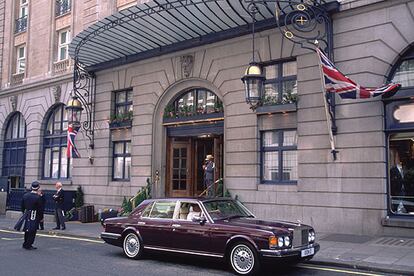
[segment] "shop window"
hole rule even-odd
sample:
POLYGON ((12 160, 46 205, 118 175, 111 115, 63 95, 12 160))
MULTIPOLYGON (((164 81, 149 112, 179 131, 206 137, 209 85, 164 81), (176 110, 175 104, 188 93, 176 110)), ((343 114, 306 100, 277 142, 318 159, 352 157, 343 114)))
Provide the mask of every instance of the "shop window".
POLYGON ((25 72, 26 62, 26 47, 24 46, 18 46, 16 49, 16 74, 20 74, 25 72))
POLYGON ((68 59, 68 49, 70 42, 70 30, 63 30, 58 33, 59 38, 58 39, 58 61, 62 61, 68 59))
POLYGON ((117 181, 128 180, 130 179, 131 161, 131 141, 119 141, 113 143, 113 172, 112 176, 113 180, 117 181))
POLYGON ((272 63, 268 65, 263 66, 264 71, 266 79, 264 87, 263 105, 273 105, 278 104, 297 103, 297 65, 296 61, 286 61, 282 62, 272 63))
POLYGON ((27 30, 27 25, 28 19, 27 21, 28 15, 28 0, 20 0, 19 3, 19 12, 18 17, 15 22, 15 33, 18 33, 23 32, 27 30))
POLYGON ((217 113, 223 113, 223 104, 221 100, 212 92, 205 89, 193 89, 183 94, 167 106, 164 111, 164 118, 180 118, 217 113))
POLYGON ((71 11, 71 0, 57 0, 56 3, 56 16, 60 16, 65 14, 71 11))
POLYGON ((279 183, 283 184, 296 183, 298 178, 297 167, 298 169, 297 152, 297 134, 296 130, 274 130, 270 131, 263 131, 261 134, 261 179, 263 183, 279 183))
POLYGON ((50 113, 45 125, 43 147, 43 179, 61 179, 70 178, 71 174, 71 158, 67 158, 66 150, 67 148, 67 131, 68 125, 65 105, 62 104, 55 107, 50 113))

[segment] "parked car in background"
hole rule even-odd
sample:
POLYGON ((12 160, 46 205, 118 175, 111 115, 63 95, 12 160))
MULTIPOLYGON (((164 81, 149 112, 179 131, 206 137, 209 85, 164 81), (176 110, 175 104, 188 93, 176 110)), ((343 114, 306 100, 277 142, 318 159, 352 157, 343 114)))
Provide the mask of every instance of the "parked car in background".
POLYGON ((258 273, 262 261, 266 259, 287 259, 299 261, 312 258, 319 249, 319 245, 315 242, 315 231, 311 226, 283 221, 266 221, 257 219, 247 208, 238 201, 227 198, 208 199, 204 198, 167 198, 146 200, 141 204, 127 217, 114 218, 106 219, 103 224, 105 230, 101 233, 101 237, 106 243, 122 247, 125 254, 128 258, 139 259, 145 250, 152 250, 225 259, 235 273, 241 275, 252 275, 258 273))

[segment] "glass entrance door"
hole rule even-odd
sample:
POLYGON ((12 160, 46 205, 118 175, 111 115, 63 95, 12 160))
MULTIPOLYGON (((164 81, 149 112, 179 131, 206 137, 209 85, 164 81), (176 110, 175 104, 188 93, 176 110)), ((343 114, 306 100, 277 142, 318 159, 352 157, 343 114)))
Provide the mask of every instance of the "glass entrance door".
POLYGON ((191 155, 191 141, 182 141, 178 142, 173 140, 171 145, 170 160, 170 172, 169 176, 170 182, 170 196, 175 197, 190 196, 191 178, 191 169, 189 160, 191 155))

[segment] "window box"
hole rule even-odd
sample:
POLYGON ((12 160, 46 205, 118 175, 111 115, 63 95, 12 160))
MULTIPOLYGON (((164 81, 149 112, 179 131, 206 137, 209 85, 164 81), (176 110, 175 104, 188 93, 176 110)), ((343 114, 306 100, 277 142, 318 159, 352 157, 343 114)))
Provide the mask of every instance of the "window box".
POLYGON ((109 123, 109 128, 112 129, 127 128, 131 128, 132 126, 132 120, 126 120, 124 121, 114 121, 109 123))
POLYGON ((295 103, 288 103, 286 104, 266 105, 258 107, 256 110, 256 113, 259 114, 278 113, 293 112, 297 111, 297 104, 295 103))

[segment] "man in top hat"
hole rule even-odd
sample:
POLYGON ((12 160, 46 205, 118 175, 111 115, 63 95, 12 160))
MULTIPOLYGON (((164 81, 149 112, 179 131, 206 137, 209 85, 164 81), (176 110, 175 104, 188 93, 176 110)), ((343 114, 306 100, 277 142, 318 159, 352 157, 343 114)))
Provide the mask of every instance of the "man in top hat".
POLYGON ((215 165, 213 161, 213 159, 214 159, 212 155, 207 155, 203 166, 204 176, 204 187, 205 189, 209 188, 208 189, 207 193, 209 197, 214 197, 215 195, 215 188, 213 184, 214 182, 214 171, 215 165))
POLYGON ((39 219, 39 215, 41 211, 41 201, 40 197, 37 193, 40 187, 39 182, 35 181, 31 184, 31 192, 24 194, 22 202, 22 211, 24 214, 24 225, 23 229, 25 233, 24 234, 24 239, 23 248, 29 250, 37 249, 33 245, 38 227, 39 219))

